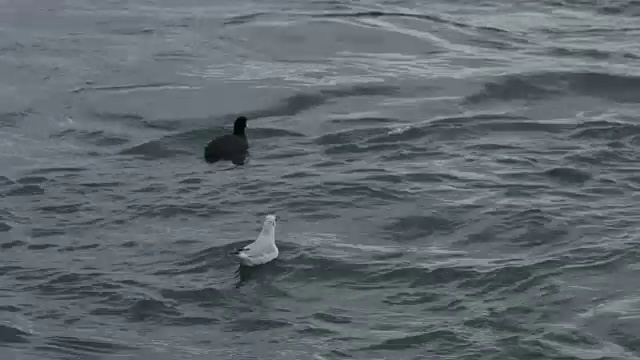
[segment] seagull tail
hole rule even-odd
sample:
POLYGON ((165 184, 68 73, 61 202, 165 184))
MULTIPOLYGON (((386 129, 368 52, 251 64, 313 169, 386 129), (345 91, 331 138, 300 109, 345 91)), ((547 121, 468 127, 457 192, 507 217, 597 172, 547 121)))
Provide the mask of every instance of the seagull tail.
POLYGON ((235 254, 234 255, 244 260, 248 259, 249 257, 246 253, 242 251, 244 249, 240 249, 236 251, 238 252, 233 253, 235 254))

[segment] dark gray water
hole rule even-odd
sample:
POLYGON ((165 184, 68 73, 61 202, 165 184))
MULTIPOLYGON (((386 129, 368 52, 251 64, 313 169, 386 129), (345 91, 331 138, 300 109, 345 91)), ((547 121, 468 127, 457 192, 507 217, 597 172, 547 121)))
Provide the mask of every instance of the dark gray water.
POLYGON ((638 260, 640 108, 640 3, 633 1, 336 1, 2 0, 0 12, 0 360, 71 359, 602 359, 640 359, 640 267, 638 260), (230 130, 234 117, 247 115, 252 160, 245 167, 204 163, 201 152, 209 138, 230 130), (276 233, 282 256, 272 264, 240 271, 229 252, 255 238, 267 213, 281 216, 276 233))

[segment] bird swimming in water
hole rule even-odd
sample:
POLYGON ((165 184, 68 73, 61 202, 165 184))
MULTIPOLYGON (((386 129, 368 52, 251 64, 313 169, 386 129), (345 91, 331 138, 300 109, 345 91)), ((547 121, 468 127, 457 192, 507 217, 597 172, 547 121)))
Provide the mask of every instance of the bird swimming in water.
POLYGON ((220 136, 210 141, 205 148, 204 153, 205 162, 214 163, 220 160, 228 160, 237 165, 244 165, 246 157, 248 153, 249 144, 245 132, 247 118, 243 116, 239 116, 234 123, 233 133, 220 136))
POLYGON ((267 215, 264 221, 262 230, 255 241, 248 245, 237 250, 232 254, 236 255, 241 264, 247 266, 254 266, 267 263, 277 258, 279 254, 279 251, 275 243, 275 239, 276 215, 267 215))

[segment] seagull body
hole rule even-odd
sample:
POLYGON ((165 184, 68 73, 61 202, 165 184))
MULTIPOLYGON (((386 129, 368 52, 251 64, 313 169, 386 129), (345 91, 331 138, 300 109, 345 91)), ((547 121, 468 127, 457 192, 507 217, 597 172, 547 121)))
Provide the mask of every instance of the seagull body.
POLYGON ((255 241, 250 244, 239 249, 234 254, 238 257, 240 264, 247 266, 254 266, 267 263, 277 258, 279 254, 279 251, 275 243, 275 237, 276 215, 267 215, 263 224, 263 228, 255 241))

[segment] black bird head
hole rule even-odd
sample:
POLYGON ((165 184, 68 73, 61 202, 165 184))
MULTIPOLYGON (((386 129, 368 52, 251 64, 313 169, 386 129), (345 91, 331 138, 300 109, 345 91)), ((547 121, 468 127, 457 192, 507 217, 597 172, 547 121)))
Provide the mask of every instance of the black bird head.
POLYGON ((235 120, 234 125, 233 135, 245 136, 245 128, 247 127, 246 122, 247 122, 247 118, 243 116, 240 116, 235 120))

